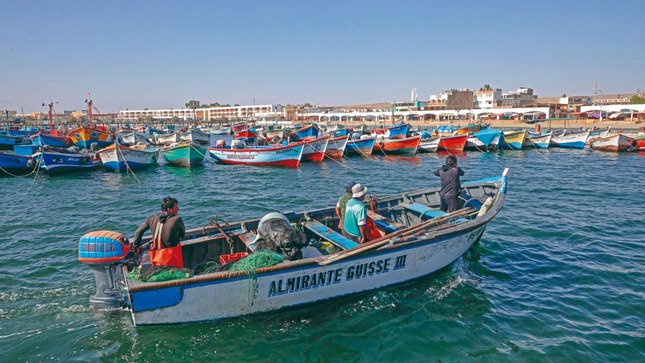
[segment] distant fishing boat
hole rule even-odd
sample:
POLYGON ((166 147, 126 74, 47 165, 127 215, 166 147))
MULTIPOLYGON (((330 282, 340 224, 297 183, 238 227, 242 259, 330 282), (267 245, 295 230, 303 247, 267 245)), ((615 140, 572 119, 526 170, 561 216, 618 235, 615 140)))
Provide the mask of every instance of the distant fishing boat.
POLYGON ((383 128, 372 129, 369 135, 375 137, 382 136, 389 139, 402 139, 406 137, 410 129, 410 124, 400 123, 402 124, 398 124, 383 128))
POLYGON ((464 149, 472 151, 491 151, 496 150, 500 142, 504 137, 502 130, 490 128, 484 128, 468 137, 467 142, 464 149))
POLYGON ((590 141, 590 148, 594 150, 604 151, 611 152, 618 152, 635 151, 637 143, 634 139, 625 135, 621 133, 620 133, 604 138, 600 138, 590 141))
POLYGON ((468 138, 468 134, 448 135, 442 134, 439 138, 438 146, 437 147, 437 151, 445 151, 451 153, 458 153, 463 152, 468 138))
POLYGON ((27 175, 33 171, 35 164, 31 156, 20 155, 8 152, 0 151, 0 175, 15 176, 22 176, 27 175))
POLYGON ((127 172, 128 170, 137 170, 149 167, 157 163, 159 148, 150 147, 147 145, 140 145, 126 146, 115 143, 97 152, 104 166, 109 170, 121 172, 127 172))
POLYGON ((330 138, 325 152, 325 156, 336 159, 342 158, 348 142, 349 136, 345 134, 345 136, 332 137, 330 138))
POLYGON ((585 146, 590 134, 590 131, 586 131, 579 133, 565 133, 562 135, 555 135, 551 137, 550 144, 551 147, 565 148, 580 149, 584 149, 585 146))
POLYGON ((546 149, 549 147, 550 143, 553 133, 550 132, 545 134, 540 134, 530 135, 524 140, 523 148, 529 148, 546 149))
POLYGON ((74 145, 83 148, 88 149, 92 148, 92 144, 96 144, 96 148, 97 150, 111 145, 115 140, 112 132, 108 131, 107 127, 103 126, 95 126, 93 121, 92 104, 93 106, 92 100, 88 98, 86 101, 88 106, 88 126, 82 126, 72 130, 68 134, 68 136, 74 145))
MULTIPOLYGON (((73 145, 71 138, 65 134, 62 130, 56 130, 53 121, 53 110, 54 102, 50 101, 48 105, 49 109, 48 113, 49 127, 48 132, 40 131, 38 134, 31 136, 31 143, 41 146, 47 145, 55 147, 67 148, 73 145)), ((43 106, 45 105, 43 102, 43 106)))
POLYGON ((131 132, 119 133, 120 141, 123 145, 129 146, 139 144, 144 144, 148 143, 149 135, 135 131, 129 131, 131 132))
POLYGON ((330 135, 326 135, 318 138, 307 139, 303 140, 305 144, 301 159, 301 161, 306 161, 319 162, 324 160, 326 150, 328 146, 330 135))
POLYGON ((18 136, 14 136, 10 135, 0 134, 0 149, 8 150, 12 150, 15 145, 26 145, 31 143, 29 137, 18 136))
POLYGON ((416 154, 418 149, 419 144, 421 139, 421 134, 416 136, 399 139, 395 139, 379 138, 374 145, 374 149, 373 153, 380 155, 384 154, 389 155, 407 155, 412 156, 416 154))
POLYGON ((284 145, 280 144, 265 146, 247 146, 242 140, 234 140, 230 146, 212 147, 208 149, 209 154, 216 162, 221 164, 238 165, 267 166, 294 167, 298 167, 300 163, 304 148, 305 142, 300 142, 284 145))
POLYGON ((528 134, 527 130, 516 130, 512 131, 506 131, 502 134, 504 135, 503 142, 499 144, 501 149, 506 150, 521 150, 525 140, 528 134))
POLYGON ((49 147, 45 146, 38 152, 34 154, 33 159, 41 164, 41 169, 50 174, 58 174, 72 172, 94 170, 101 167, 101 159, 93 152, 87 151, 87 149, 83 150, 76 146, 71 147, 67 149, 61 148, 49 147))
POLYGON ((176 143, 181 142, 181 140, 179 136, 176 132, 169 132, 171 133, 159 134, 153 134, 152 138, 150 140, 153 145, 162 146, 168 146, 176 143))
POLYGON ((368 156, 372 155, 376 139, 377 138, 367 136, 363 138, 355 140, 353 139, 348 140, 345 150, 345 155, 350 156, 368 156))
POLYGON ((181 142, 179 143, 172 144, 162 149, 161 152, 165 160, 170 164, 174 166, 185 167, 193 167, 202 164, 207 149, 197 143, 191 142, 181 142))
POLYGON ((183 141, 191 141, 196 142, 203 145, 206 145, 210 144, 210 134, 205 133, 198 129, 191 129, 184 133, 179 135, 180 139, 183 141))

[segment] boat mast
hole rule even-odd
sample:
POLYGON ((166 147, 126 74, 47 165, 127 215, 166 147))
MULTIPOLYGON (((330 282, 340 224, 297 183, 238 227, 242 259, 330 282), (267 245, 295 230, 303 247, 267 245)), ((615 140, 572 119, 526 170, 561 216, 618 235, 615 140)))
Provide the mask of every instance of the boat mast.
POLYGON ((48 116, 49 120, 49 125, 50 129, 48 133, 53 134, 54 127, 53 122, 53 105, 54 105, 53 101, 50 100, 48 116))
POLYGON ((95 127, 93 126, 92 113, 92 101, 90 97, 90 93, 89 92, 87 93, 88 99, 86 102, 88 106, 88 115, 89 127, 91 128, 95 127))

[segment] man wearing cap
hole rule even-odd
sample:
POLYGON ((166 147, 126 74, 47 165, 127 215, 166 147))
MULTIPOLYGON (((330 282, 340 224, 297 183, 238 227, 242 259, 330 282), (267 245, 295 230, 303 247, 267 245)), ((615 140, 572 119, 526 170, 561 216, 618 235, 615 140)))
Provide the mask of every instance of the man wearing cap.
POLYGON ((347 237, 359 243, 364 243, 368 241, 368 238, 366 229, 367 209, 363 202, 368 187, 363 187, 359 182, 352 187, 352 198, 347 202, 346 207, 343 225, 343 229, 347 237))
POLYGON ((457 157, 451 155, 446 158, 445 164, 433 173, 441 178, 441 189, 439 193, 441 205, 440 209, 445 212, 452 212, 459 209, 459 196, 461 188, 460 177, 464 175, 464 171, 457 166, 457 157))
POLYGON ((343 230, 343 223, 346 207, 347 202, 352 199, 352 187, 357 183, 351 182, 346 185, 346 191, 339 199, 335 208, 336 213, 339 219, 338 229, 342 232, 343 230))

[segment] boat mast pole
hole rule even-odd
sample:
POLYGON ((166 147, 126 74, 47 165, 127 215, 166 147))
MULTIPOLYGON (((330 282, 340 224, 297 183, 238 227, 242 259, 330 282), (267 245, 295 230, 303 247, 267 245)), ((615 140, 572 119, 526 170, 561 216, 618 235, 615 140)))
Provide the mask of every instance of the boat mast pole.
POLYGON ((50 129, 48 133, 53 134, 54 127, 53 122, 53 101, 50 100, 48 116, 49 120, 49 125, 50 129))
POLYGON ((88 97, 87 103, 88 107, 88 115, 89 127, 91 128, 95 127, 93 126, 92 113, 92 101, 90 97, 90 93, 89 92, 87 93, 88 97))

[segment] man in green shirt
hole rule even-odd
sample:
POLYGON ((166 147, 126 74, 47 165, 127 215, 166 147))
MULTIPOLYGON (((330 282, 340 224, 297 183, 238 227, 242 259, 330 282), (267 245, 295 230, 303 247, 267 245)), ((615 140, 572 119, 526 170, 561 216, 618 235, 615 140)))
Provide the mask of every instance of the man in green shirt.
POLYGON ((335 208, 336 213, 339 219, 338 229, 342 232, 343 230, 343 223, 345 212, 347 202, 352 198, 352 187, 357 183, 351 182, 346 185, 346 191, 339 199, 335 208))
POLYGON ((347 202, 346 207, 343 225, 343 229, 347 237, 359 243, 363 243, 368 241, 367 230, 366 232, 367 209, 363 202, 368 187, 364 187, 360 184, 355 184, 352 188, 352 198, 347 202))

